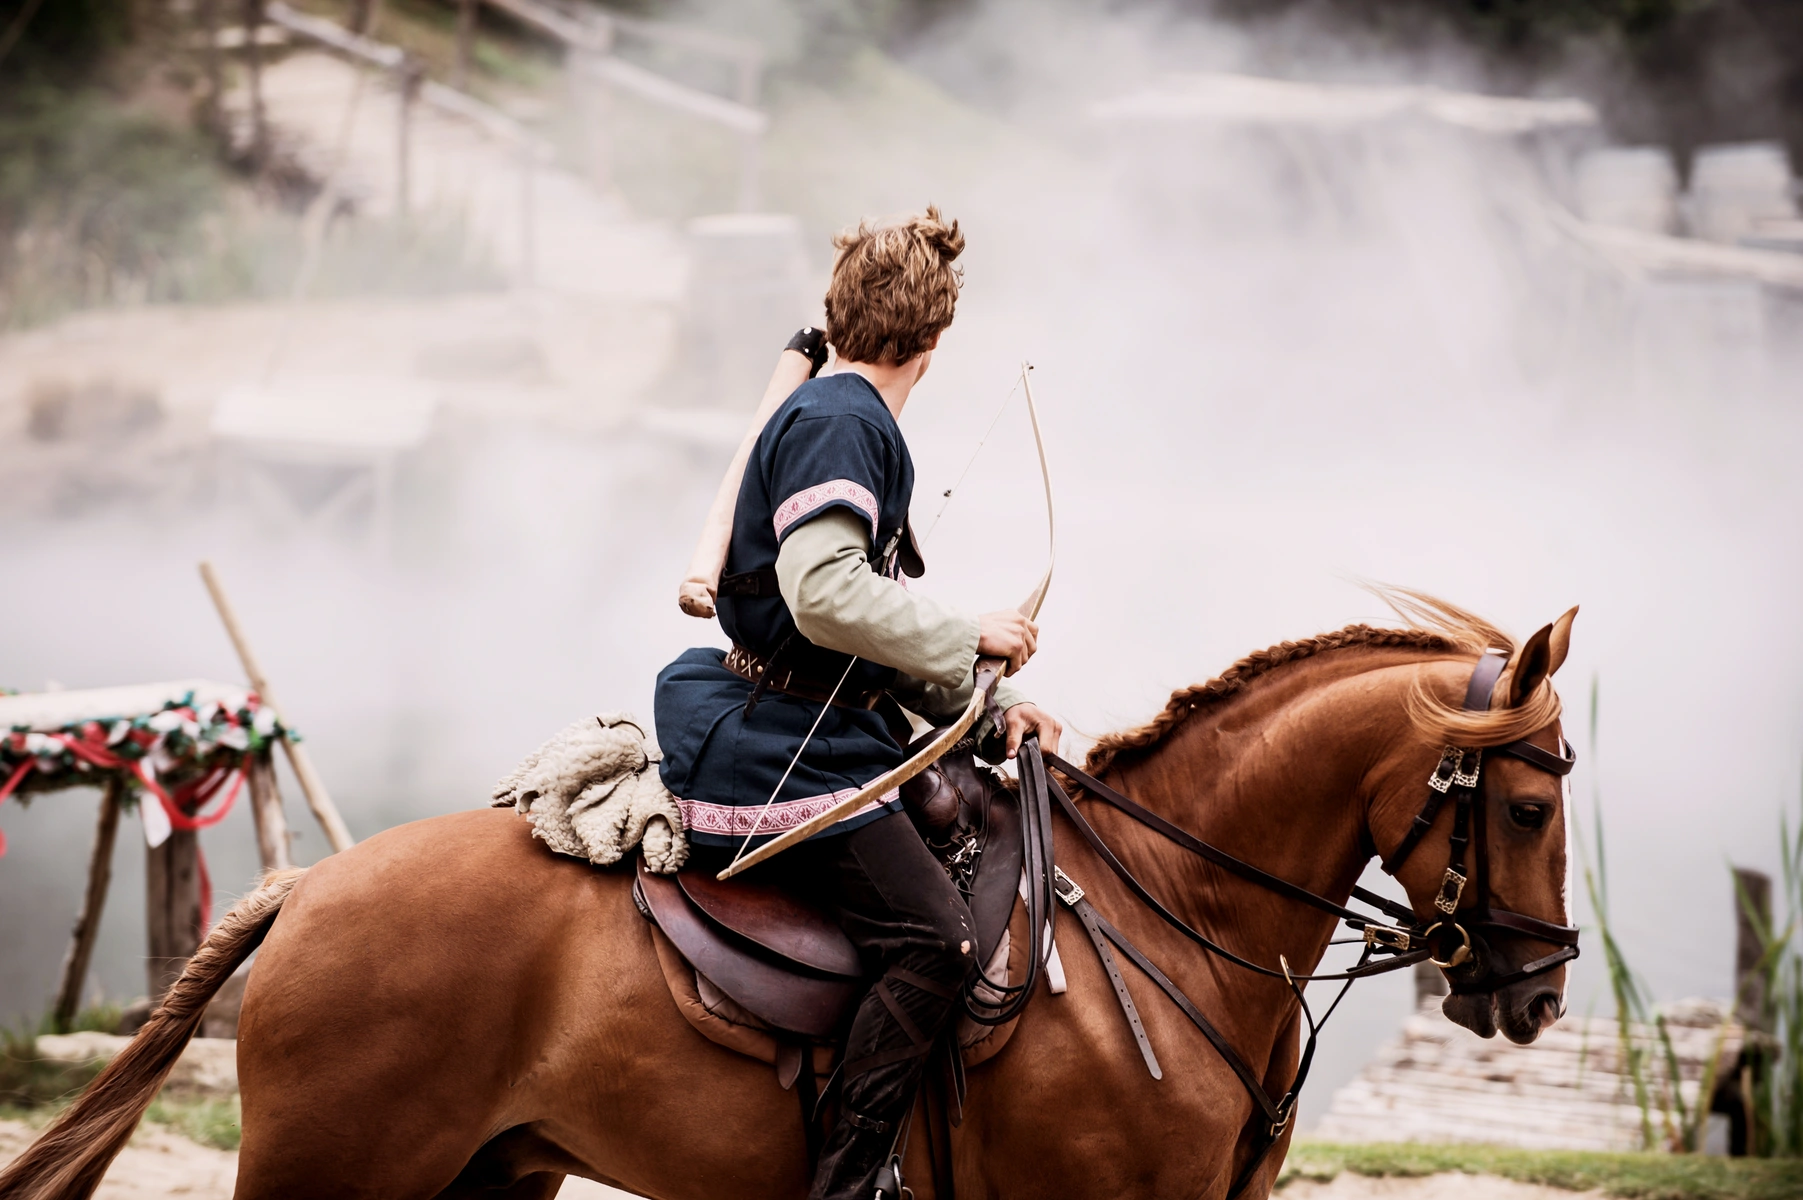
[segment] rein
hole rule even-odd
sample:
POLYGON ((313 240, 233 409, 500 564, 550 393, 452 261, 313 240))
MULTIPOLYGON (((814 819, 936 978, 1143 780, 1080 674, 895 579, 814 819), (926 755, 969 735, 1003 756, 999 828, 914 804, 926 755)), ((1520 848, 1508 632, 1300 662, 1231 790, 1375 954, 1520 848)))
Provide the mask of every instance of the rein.
MULTIPOLYGON (((1495 907, 1491 901, 1480 749, 1447 747, 1428 781, 1429 795, 1401 842, 1381 863, 1393 877, 1422 842, 1449 797, 1455 806, 1448 865, 1434 900, 1435 920, 1423 923, 1410 908, 1355 885, 1351 897, 1382 915, 1366 915, 1278 877, 1196 837, 1055 754, 1042 752, 1036 737, 1028 737, 1019 752, 1030 931, 1041 939, 1021 985, 994 988, 1006 998, 980 1014, 966 1001, 969 1015, 985 1024, 999 1024, 1024 1008, 1049 949, 1050 892, 1076 916, 1091 939, 1152 1077, 1162 1079, 1162 1071, 1111 949, 1115 947, 1159 987, 1208 1040, 1239 1079, 1257 1108, 1252 1125, 1254 1151, 1228 1194, 1237 1198, 1288 1126, 1313 1060, 1320 1031, 1354 981, 1428 961, 1445 971, 1454 994, 1490 994, 1578 958, 1578 929, 1495 907), (1175 915, 1132 874, 1056 779, 1047 774, 1047 764, 1072 784, 1197 857, 1267 890, 1333 916, 1361 935, 1363 950, 1354 968, 1327 974, 1295 974, 1282 954, 1275 970, 1228 950, 1175 915), (1258 975, 1286 980, 1309 1030, 1293 1081, 1281 1098, 1273 1100, 1254 1071, 1178 986, 1086 899, 1084 890, 1053 861, 1048 796, 1117 879, 1164 922, 1209 952, 1258 975), (1496 975, 1474 959, 1473 928, 1554 943, 1560 948, 1508 974, 1496 975), (1300 985, 1311 981, 1343 984, 1319 1022, 1314 1018, 1300 985), (1483 968, 1466 980, 1453 977, 1467 963, 1483 968)), ((1558 755, 1521 740, 1489 749, 1563 778, 1575 766, 1575 751, 1567 741, 1558 755)), ((1465 711, 1485 712, 1507 659, 1487 651, 1476 664, 1464 700, 1465 711)))

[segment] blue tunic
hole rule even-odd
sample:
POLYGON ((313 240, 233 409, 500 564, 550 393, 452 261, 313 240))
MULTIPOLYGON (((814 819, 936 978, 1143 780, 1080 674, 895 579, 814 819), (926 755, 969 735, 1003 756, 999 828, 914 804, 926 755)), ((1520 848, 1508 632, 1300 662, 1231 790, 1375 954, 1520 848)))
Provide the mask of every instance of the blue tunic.
MULTIPOLYGON (((752 684, 724 667, 720 649, 689 649, 658 675, 654 712, 664 785, 677 797, 691 838, 698 843, 736 846, 755 830, 754 846, 805 822, 904 760, 905 753, 876 711, 833 706, 821 717, 822 703, 767 691, 747 716, 752 684), (777 794, 779 781, 806 740, 806 747, 777 794)), ((917 575, 919 558, 903 554, 915 471, 900 429, 875 388, 859 375, 844 373, 807 381, 772 414, 753 448, 736 503, 725 571, 729 574, 773 568, 783 539, 811 519, 839 507, 859 515, 870 528, 869 562, 893 576, 906 556, 917 575)), ((804 650, 817 671, 837 680, 849 657, 806 643, 781 595, 722 596, 716 602, 722 627, 735 642, 766 658, 785 644, 804 650)), ((842 687, 845 693, 881 688, 894 679, 894 669, 859 659, 842 687)), ((893 792, 816 836, 844 833, 901 806, 893 792)))

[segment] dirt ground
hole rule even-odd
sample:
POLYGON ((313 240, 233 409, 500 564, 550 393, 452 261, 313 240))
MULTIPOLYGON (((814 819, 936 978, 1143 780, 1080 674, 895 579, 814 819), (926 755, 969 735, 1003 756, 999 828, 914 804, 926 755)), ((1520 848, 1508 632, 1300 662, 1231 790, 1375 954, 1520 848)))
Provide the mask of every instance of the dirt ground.
MULTIPOLYGON (((237 1155, 202 1146, 156 1125, 144 1124, 118 1158, 97 1193, 97 1200, 163 1200, 177 1196, 189 1200, 231 1200, 237 1155)), ((1421 1178, 1374 1178, 1345 1173, 1327 1184, 1298 1179, 1282 1189, 1281 1200, 1597 1200, 1601 1193, 1575 1193, 1486 1176, 1447 1174, 1421 1178)), ((563 1186, 559 1200, 623 1200, 628 1194, 584 1180, 570 1179, 563 1186)), ((0 1162, 9 1161, 29 1143, 34 1131, 20 1122, 0 1121, 0 1162)))
MULTIPOLYGON (((238 1155, 197 1144, 158 1125, 144 1123, 112 1166, 96 1194, 97 1200, 165 1200, 179 1196, 184 1200, 231 1200, 238 1155)), ((21 1122, 0 1120, 0 1163, 9 1162, 29 1144, 36 1132, 21 1122)), ((626 1200, 628 1194, 585 1180, 568 1180, 560 1192, 561 1200, 626 1200)))
POLYGON ((1347 1172, 1326 1183, 1298 1179, 1290 1182, 1279 1194, 1282 1200, 1601 1200, 1602 1192, 1575 1192, 1483 1175, 1447 1173, 1424 1177, 1368 1177, 1347 1172))

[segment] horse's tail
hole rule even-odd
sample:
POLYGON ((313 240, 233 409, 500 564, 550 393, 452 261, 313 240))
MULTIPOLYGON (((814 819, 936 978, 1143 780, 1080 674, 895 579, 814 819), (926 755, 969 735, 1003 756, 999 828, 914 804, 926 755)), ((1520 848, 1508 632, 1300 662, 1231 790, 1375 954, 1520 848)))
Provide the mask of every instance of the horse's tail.
POLYGON ((10 1200, 85 1200, 92 1195, 200 1024, 208 1001, 261 943, 303 871, 298 869, 270 872, 256 891, 243 898, 218 922, 144 1026, 65 1113, 46 1129, 40 1138, 0 1174, 0 1195, 10 1200))

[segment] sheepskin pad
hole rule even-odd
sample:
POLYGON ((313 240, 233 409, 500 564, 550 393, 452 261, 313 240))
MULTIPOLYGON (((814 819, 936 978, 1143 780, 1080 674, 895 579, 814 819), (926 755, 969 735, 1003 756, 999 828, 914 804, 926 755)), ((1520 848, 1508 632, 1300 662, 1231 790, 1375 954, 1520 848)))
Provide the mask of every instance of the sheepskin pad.
POLYGON ((539 748, 494 787, 493 807, 513 807, 532 822, 534 835, 554 851, 604 866, 616 863, 640 845, 650 871, 665 874, 677 872, 688 859, 689 848, 677 801, 662 785, 657 767, 662 755, 655 741, 629 713, 605 713, 573 723, 539 748))

